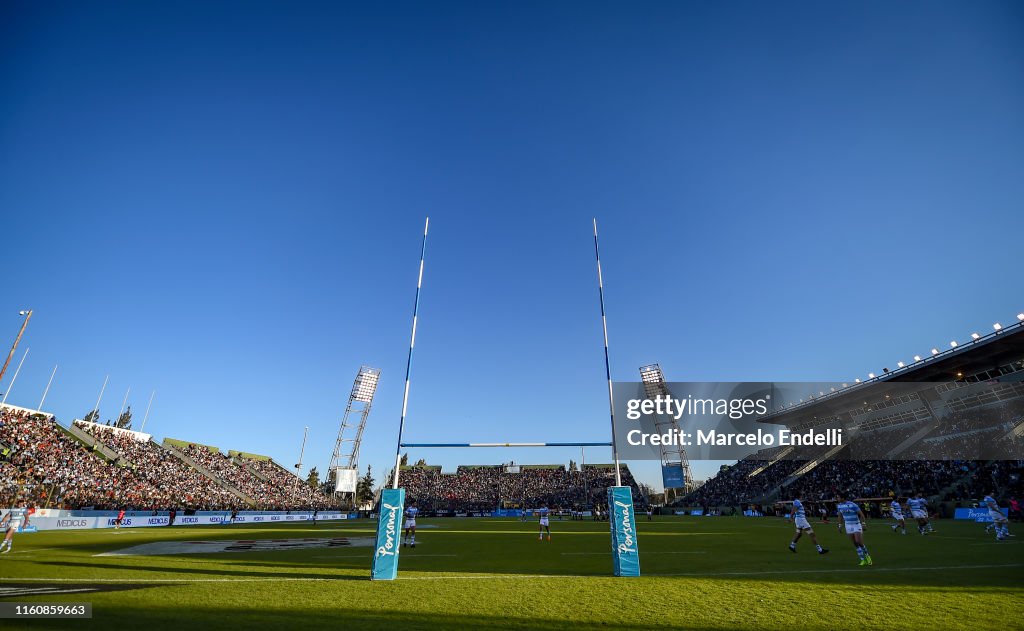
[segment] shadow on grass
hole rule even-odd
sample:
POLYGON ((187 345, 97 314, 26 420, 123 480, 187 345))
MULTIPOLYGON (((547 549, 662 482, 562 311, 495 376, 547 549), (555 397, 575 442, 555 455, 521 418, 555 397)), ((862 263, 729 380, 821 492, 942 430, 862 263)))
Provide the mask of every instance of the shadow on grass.
MULTIPOLYGON (((165 607, 134 607, 118 606, 114 608, 95 607, 92 620, 66 620, 61 624, 55 620, 53 625, 39 619, 44 624, 32 628, 108 628, 112 625, 120 626, 143 627, 148 631, 164 629, 180 630, 183 625, 198 629, 250 628, 264 630, 272 629, 312 631, 322 629, 336 631, 340 628, 357 630, 388 629, 416 630, 463 629, 527 629, 545 631, 559 630, 582 624, 590 626, 650 630, 666 628, 664 624, 638 622, 632 619, 615 622, 592 621, 583 616, 575 620, 534 617, 519 617, 365 609, 312 609, 298 608, 281 611, 248 611, 237 609, 216 609, 190 606, 187 611, 165 607)), ((709 631, 712 627, 686 626, 694 631, 709 631)))
MULTIPOLYGON (((179 574, 206 577, 237 578, 309 579, 332 581, 369 581, 368 574, 361 576, 318 573, 307 573, 287 572, 271 568, 264 571, 255 571, 231 569, 243 564, 233 563, 231 568, 217 568, 189 567, 154 565, 151 558, 147 558, 145 564, 134 565, 67 561, 40 561, 38 565, 47 565, 64 568, 72 567, 102 570, 179 574)), ((129 578, 119 574, 113 574, 110 578, 129 578)), ((140 581, 151 580, 156 581, 160 579, 141 577, 140 581)), ((89 578, 82 578, 82 582, 89 583, 89 578)), ((293 568, 298 566, 291 564, 293 568)))

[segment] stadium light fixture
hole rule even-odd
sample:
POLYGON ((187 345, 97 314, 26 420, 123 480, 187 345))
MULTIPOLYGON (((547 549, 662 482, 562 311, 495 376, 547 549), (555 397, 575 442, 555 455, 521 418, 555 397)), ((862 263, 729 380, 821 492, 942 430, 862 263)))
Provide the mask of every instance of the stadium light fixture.
POLYGON ((932 348, 931 351, 931 353, 933 356, 939 354, 939 352, 937 348, 932 348))
POLYGON ((898 368, 904 368, 905 366, 904 362, 900 361, 898 361, 897 364, 898 368))
POLYGON ((915 355, 913 358, 915 362, 919 362, 923 360, 922 359, 919 355, 915 355))
POLYGON ((855 381, 855 383, 861 383, 861 380, 858 378, 856 378, 855 381))
POLYGON ((954 340, 950 342, 951 349, 952 348, 956 348, 958 345, 958 343, 954 340))
POLYGON ((971 335, 972 340, 978 340, 981 336, 977 332, 973 332, 971 335))
POLYGON ((351 397, 353 400, 367 403, 372 402, 380 376, 380 370, 362 365, 358 373, 352 388, 351 397))
POLYGON ((993 328, 995 331, 999 331, 1002 329, 1002 325, 998 322, 997 322, 993 324, 993 328))
POLYGON ((873 379, 875 378, 875 374, 873 372, 869 372, 868 375, 869 379, 873 379))
POLYGON ((1018 313, 1017 316, 1016 316, 1019 321, 1024 321, 1024 312, 1020 312, 1022 313, 1018 313))
POLYGON ((652 400, 659 395, 666 394, 665 380, 663 372, 659 364, 652 364, 640 367, 641 380, 644 386, 645 395, 652 400))

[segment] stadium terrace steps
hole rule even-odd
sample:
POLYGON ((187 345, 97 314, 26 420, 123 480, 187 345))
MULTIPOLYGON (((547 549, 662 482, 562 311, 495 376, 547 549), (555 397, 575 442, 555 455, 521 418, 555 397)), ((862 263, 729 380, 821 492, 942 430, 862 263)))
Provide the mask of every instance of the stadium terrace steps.
POLYGON ((808 473, 823 462, 830 459, 840 451, 846 447, 846 445, 841 444, 832 448, 822 455, 796 470, 793 474, 781 483, 780 487, 787 487, 796 482, 799 478, 808 473))
POLYGON ((254 467, 249 464, 245 458, 236 455, 233 459, 234 462, 240 466, 245 468, 248 473, 268 483, 273 483, 272 480, 254 467))
POLYGON ((123 460, 123 456, 115 450, 107 446, 96 437, 72 423, 70 427, 66 428, 55 421, 55 425, 73 438, 102 455, 108 460, 112 462, 123 460))
POLYGON ((255 500, 225 481, 221 478, 205 467, 201 465, 184 453, 175 443, 180 443, 181 441, 170 442, 165 438, 162 446, 174 455, 204 475, 208 477, 220 486, 238 497, 252 506, 256 505, 255 500))
POLYGON ((934 430, 935 426, 931 423, 925 423, 923 427, 901 442, 892 450, 886 455, 886 459, 893 459, 906 450, 921 441, 926 436, 934 430))
POLYGON ((748 474, 747 479, 752 478, 758 475, 764 471, 769 467, 782 459, 795 450, 795 447, 790 446, 784 449, 777 454, 776 457, 768 461, 763 465, 755 469, 755 470, 748 474))

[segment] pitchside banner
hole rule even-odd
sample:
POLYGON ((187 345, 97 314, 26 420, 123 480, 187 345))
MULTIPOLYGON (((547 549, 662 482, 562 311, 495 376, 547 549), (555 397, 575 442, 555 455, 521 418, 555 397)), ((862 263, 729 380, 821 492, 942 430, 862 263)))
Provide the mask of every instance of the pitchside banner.
POLYGON ((688 460, 738 460, 756 454, 759 459, 808 459, 831 452, 830 458, 845 460, 1009 460, 1024 459, 1024 397, 1011 398, 1004 393, 1020 387, 1010 376, 1000 378, 949 380, 942 382, 910 382, 890 378, 862 383, 804 382, 666 382, 655 393, 639 382, 617 382, 613 385, 615 406, 615 445, 622 460, 662 460, 669 454, 684 451, 688 460), (914 419, 893 427, 892 417, 914 419), (982 407, 977 401, 992 401, 982 407))
MULTIPOLYGON (((955 508, 954 519, 959 520, 969 520, 983 523, 994 522, 993 518, 988 508, 955 508)), ((1005 516, 1009 516, 1008 507, 1000 510, 1005 516)))
POLYGON ((634 510, 630 487, 619 487, 608 487, 608 507, 614 517, 611 521, 611 538, 615 576, 640 576, 639 557, 636 535, 634 510))
POLYGON ((374 555, 371 573, 371 580, 394 580, 397 576, 399 558, 401 529, 405 494, 404 488, 397 489, 386 489, 382 491, 374 555))

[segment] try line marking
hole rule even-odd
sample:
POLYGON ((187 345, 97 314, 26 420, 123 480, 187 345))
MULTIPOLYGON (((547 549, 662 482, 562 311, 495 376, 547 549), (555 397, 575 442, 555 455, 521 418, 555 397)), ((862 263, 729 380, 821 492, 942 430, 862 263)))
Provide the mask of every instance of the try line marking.
MULTIPOLYGON (((16 578, 0 577, 0 582, 54 582, 89 583, 139 583, 143 584, 162 583, 244 583, 248 582, 331 581, 340 579, 351 580, 349 574, 333 577, 273 577, 251 578, 186 578, 176 579, 144 578, 40 578, 16 578)), ((1017 564, 905 567, 858 569, 839 569, 762 571, 742 572, 647 574, 642 576, 655 578, 662 577, 695 577, 778 575, 833 573, 852 573, 899 572, 918 571, 1017 568, 1024 566, 1017 564)), ((441 575, 400 577, 396 580, 522 579, 613 578, 605 575, 597 576, 546 574, 485 574, 483 575, 441 575)))

